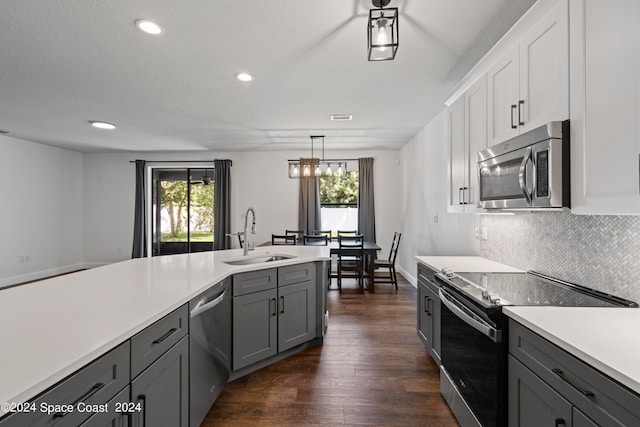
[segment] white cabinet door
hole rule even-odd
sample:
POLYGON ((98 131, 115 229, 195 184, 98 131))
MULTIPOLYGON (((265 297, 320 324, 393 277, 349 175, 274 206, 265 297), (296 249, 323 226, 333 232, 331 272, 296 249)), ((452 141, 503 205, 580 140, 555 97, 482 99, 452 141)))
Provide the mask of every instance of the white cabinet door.
POLYGON ((585 214, 640 214, 640 43, 640 2, 636 0, 611 0, 607 2, 572 0, 570 13, 571 71, 572 207, 572 213, 585 214))
POLYGON ((480 210, 477 206, 477 152, 486 148, 487 144, 486 127, 487 122, 486 81, 486 75, 483 75, 474 83, 455 101, 447 108, 447 115, 449 159, 449 199, 448 212, 476 212, 480 210))
POLYGON ((487 107, 486 84, 486 76, 484 75, 465 92, 465 120, 466 128, 465 135, 467 148, 466 152, 468 157, 465 172, 468 188, 466 196, 467 207, 467 211, 476 209, 478 202, 477 152, 487 148, 487 107))
POLYGON ((463 195, 463 188, 467 186, 465 180, 465 164, 466 160, 465 135, 465 113, 464 96, 460 96, 459 99, 449 106, 447 110, 447 133, 449 162, 448 167, 449 188, 448 195, 448 212, 464 212, 463 195))
POLYGON ((501 58, 487 71, 488 146, 491 146, 552 121, 561 121, 569 118, 569 76, 568 1, 560 0, 501 58))
POLYGON ((487 71, 487 76, 488 140, 488 145, 491 146, 515 136, 519 133, 517 122, 517 111, 519 96, 519 55, 518 46, 515 46, 508 54, 487 71))
POLYGON ((541 126, 551 121, 559 121, 566 120, 569 116, 569 51, 568 28, 568 5, 566 1, 559 1, 545 17, 520 40, 520 97, 518 103, 518 119, 519 129, 521 133, 541 126))

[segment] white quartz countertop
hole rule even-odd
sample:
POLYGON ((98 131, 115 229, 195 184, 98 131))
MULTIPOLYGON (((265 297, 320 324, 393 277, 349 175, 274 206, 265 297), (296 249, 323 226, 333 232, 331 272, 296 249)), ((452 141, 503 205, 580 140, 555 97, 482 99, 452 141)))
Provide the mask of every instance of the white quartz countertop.
POLYGON ((33 397, 132 336, 217 283, 235 273, 277 267, 305 262, 330 259, 328 247, 310 246, 258 247, 249 253, 249 257, 264 255, 285 254, 296 256, 291 259, 251 265, 233 266, 223 263, 225 259, 242 258, 242 249, 135 259, 11 288, 0 290, 0 337, 2 344, 0 355, 0 402, 22 402, 33 397))
POLYGON ((519 269, 503 264, 484 258, 477 256, 416 256, 417 261, 436 271, 440 271, 444 268, 448 268, 455 272, 523 272, 523 270, 519 269))
POLYGON ((636 308, 536 307, 528 306, 524 307, 504 307, 503 312, 513 319, 592 366, 603 373, 636 392, 640 394, 640 339, 640 309, 636 308))

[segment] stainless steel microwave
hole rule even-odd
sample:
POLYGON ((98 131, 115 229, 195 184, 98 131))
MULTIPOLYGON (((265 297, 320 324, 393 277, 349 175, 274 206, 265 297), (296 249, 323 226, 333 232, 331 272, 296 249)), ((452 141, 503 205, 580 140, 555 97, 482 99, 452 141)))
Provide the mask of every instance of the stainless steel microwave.
POLYGON ((570 163, 569 120, 562 122, 552 122, 482 151, 478 152, 478 206, 487 209, 518 210, 570 209, 570 163))

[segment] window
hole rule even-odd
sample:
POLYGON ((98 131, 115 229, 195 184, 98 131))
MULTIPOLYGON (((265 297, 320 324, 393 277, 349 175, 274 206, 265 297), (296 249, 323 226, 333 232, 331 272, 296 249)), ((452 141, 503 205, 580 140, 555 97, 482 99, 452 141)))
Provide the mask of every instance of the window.
POLYGON ((214 194, 212 177, 212 169, 196 168, 172 168, 164 167, 152 169, 152 242, 152 255, 159 255, 208 251, 213 250, 214 211, 213 206, 214 194))
POLYGON ((338 230, 357 230, 358 226, 358 195, 359 177, 357 171, 352 171, 339 175, 320 175, 320 194, 321 214, 322 230, 331 230, 334 236, 338 230))

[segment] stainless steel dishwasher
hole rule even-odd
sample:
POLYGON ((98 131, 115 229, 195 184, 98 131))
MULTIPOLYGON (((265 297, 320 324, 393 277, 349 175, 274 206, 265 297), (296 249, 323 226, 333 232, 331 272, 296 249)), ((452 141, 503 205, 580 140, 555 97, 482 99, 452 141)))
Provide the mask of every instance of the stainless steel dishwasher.
POLYGON ((196 427, 200 425, 229 378, 231 365, 231 277, 215 285, 189 302, 190 320, 190 427, 196 427))

